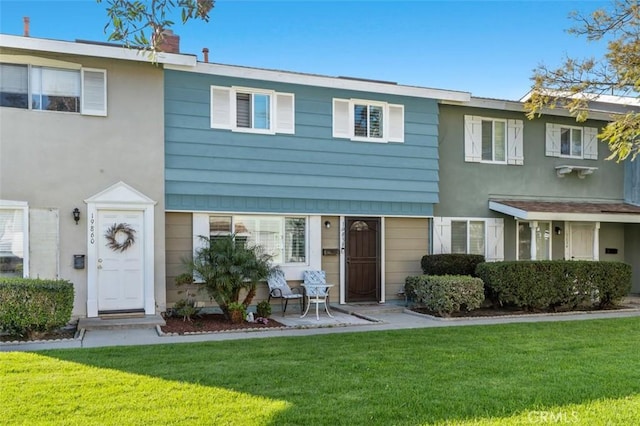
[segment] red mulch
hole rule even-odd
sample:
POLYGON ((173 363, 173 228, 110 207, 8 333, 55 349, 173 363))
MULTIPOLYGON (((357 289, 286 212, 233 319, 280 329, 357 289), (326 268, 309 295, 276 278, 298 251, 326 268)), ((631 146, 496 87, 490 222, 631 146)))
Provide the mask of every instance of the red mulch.
POLYGON ((274 328, 282 327, 284 325, 270 318, 267 324, 243 322, 238 324, 231 323, 228 319, 227 321, 222 314, 203 314, 190 321, 185 321, 180 317, 165 317, 166 325, 160 328, 165 333, 172 333, 181 334, 199 332, 210 332, 234 330, 274 328))

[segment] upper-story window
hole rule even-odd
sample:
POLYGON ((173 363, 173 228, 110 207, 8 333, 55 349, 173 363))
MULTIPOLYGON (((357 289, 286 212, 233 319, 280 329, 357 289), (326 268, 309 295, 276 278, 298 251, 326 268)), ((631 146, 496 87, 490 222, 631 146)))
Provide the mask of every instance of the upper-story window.
POLYGON ((465 162, 480 162, 519 165, 523 164, 523 121, 465 115, 465 127, 464 139, 465 147, 465 162))
POLYGON ((598 131, 597 128, 562 125, 551 123, 546 123, 546 156, 562 157, 584 159, 598 159, 598 143, 597 135, 598 131))
POLYGON ((340 138, 346 138, 358 141, 383 142, 404 142, 404 106, 391 104, 384 102, 370 101, 354 99, 333 99, 333 137, 340 138))
POLYGON ((211 86, 211 128, 226 129, 237 131, 268 134, 283 133, 293 134, 295 130, 295 118, 294 95, 290 93, 281 93, 269 90, 235 87, 229 87, 211 86))
POLYGON ((1 63, 0 68, 0 106, 24 109, 80 113, 90 115, 106 115, 106 71, 93 69, 71 69, 29 65, 25 64, 15 64, 1 63))

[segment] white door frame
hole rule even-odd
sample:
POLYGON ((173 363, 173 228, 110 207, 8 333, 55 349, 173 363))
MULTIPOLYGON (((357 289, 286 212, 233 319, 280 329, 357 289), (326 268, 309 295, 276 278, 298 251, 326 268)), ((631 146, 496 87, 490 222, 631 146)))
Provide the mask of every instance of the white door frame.
POLYGON ((98 244, 97 225, 98 211, 103 210, 138 211, 143 212, 143 268, 144 308, 146 316, 155 314, 154 267, 155 260, 154 249, 154 208, 157 203, 138 191, 123 182, 119 182, 86 200, 87 209, 87 317, 98 317, 98 244))

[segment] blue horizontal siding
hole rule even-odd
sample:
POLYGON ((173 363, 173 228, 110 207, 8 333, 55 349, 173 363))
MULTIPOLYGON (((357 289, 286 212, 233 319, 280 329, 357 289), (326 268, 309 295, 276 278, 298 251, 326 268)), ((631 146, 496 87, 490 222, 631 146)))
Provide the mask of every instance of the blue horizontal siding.
POLYGON ((166 198, 166 204, 172 206, 170 210, 185 211, 244 213, 277 213, 300 214, 322 214, 329 211, 333 214, 354 215, 360 214, 364 211, 371 215, 390 216, 433 216, 433 207, 431 203, 387 202, 378 202, 346 200, 322 200, 299 198, 255 197, 195 195, 171 195, 166 198))
POLYGON ((265 212, 421 215, 431 215, 438 198, 438 108, 435 100, 348 91, 171 71, 165 71, 165 158, 166 201, 168 210, 245 211, 265 212), (295 94, 295 135, 261 135, 210 128, 210 85, 262 88, 295 94), (332 138, 332 101, 333 97, 375 100, 405 105, 405 143, 371 143, 332 138))

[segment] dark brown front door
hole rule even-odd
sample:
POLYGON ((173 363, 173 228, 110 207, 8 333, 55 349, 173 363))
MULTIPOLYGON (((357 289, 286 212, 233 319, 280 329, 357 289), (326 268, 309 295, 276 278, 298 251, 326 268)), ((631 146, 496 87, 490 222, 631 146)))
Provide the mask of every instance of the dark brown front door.
POLYGON ((346 279, 346 302, 380 302, 380 229, 381 223, 379 218, 346 218, 346 260, 347 264, 346 279))

